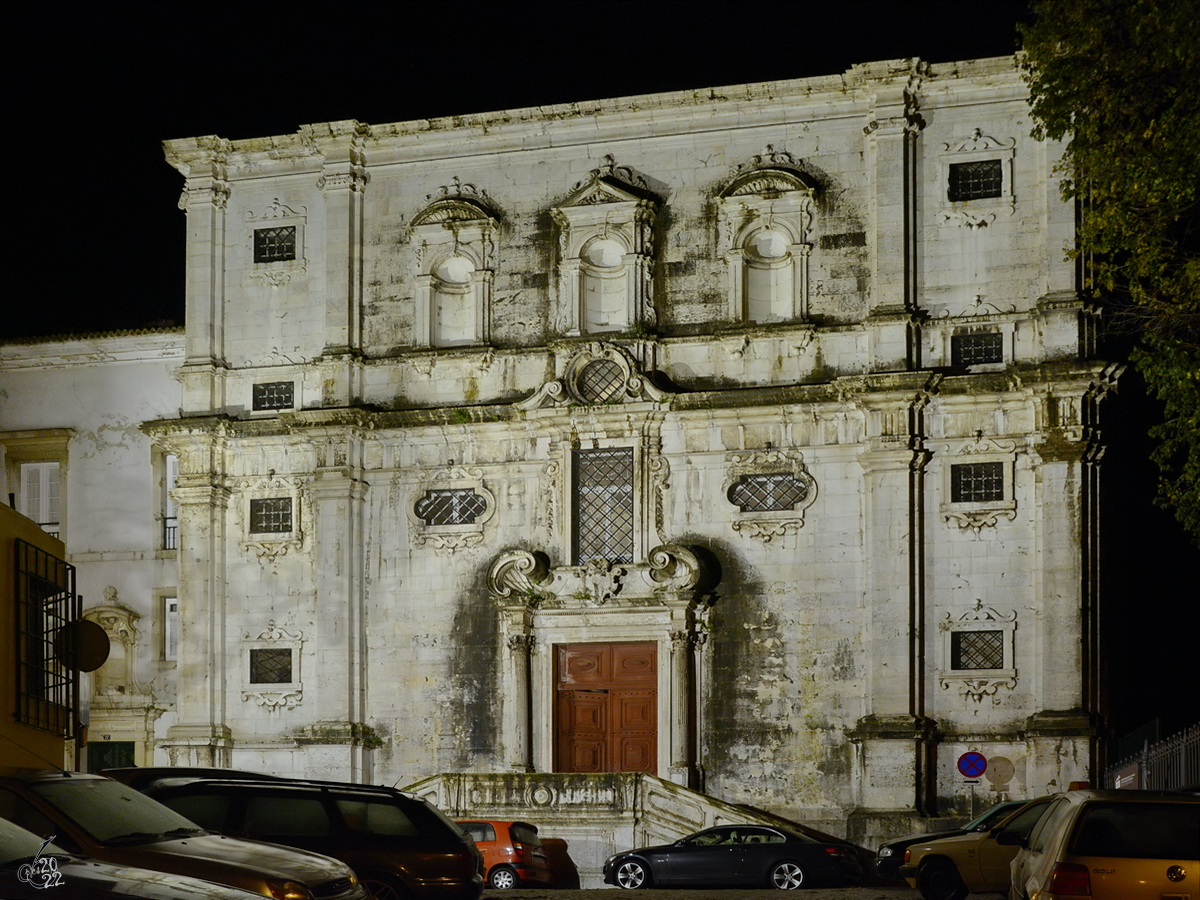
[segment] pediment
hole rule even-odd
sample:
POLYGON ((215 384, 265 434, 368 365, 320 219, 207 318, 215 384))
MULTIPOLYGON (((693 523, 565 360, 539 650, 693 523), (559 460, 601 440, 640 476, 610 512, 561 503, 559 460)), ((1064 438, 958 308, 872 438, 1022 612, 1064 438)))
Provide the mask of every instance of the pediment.
POLYGON ((759 169, 738 175, 721 193, 721 197, 776 195, 795 192, 812 193, 812 187, 796 173, 780 169, 759 169))
POLYGON ((435 201, 415 216, 410 225, 415 228, 423 225, 440 224, 451 222, 485 222, 493 219, 490 211, 478 203, 468 200, 455 198, 435 201))
POLYGON ((602 165, 592 171, 588 177, 575 184, 568 195, 557 207, 562 208, 648 201, 657 204, 660 199, 649 187, 646 178, 628 166, 617 165, 612 155, 606 155, 602 165))
POLYGON ((587 180, 575 189, 559 206, 563 208, 621 203, 634 203, 649 199, 655 199, 648 190, 635 192, 631 187, 610 176, 598 176, 587 180))

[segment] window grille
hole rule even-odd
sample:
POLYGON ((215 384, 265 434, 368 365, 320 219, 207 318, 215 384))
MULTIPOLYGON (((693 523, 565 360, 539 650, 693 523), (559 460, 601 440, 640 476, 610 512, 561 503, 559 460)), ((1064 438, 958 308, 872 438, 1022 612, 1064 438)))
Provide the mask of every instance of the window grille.
POLYGON ((951 636, 951 669, 956 670, 991 670, 1004 668, 1004 632, 997 630, 991 631, 954 631, 951 636))
POLYGON ((951 363, 956 366, 966 366, 1003 362, 1003 352, 1002 335, 998 332, 984 333, 956 334, 951 336, 951 363))
POLYGON ((597 359, 585 365, 579 373, 578 390, 581 397, 589 403, 606 403, 618 398, 624 391, 626 380, 624 371, 619 364, 610 359, 597 359))
POLYGON ((294 405, 294 382, 272 382, 253 385, 252 398, 252 407, 253 411, 284 409, 291 409, 294 405))
POLYGON ((959 163, 949 165, 949 201, 964 201, 1000 197, 1002 193, 1002 167, 1000 159, 973 162, 959 163))
POLYGON ((955 503, 1003 501, 1004 495, 1003 462, 983 462, 982 463, 960 464, 951 466, 951 501, 955 503))
POLYGON ((574 498, 575 502, 574 561, 578 565, 596 557, 612 563, 632 563, 634 550, 634 503, 633 480, 634 469, 632 449, 575 450, 574 457, 574 498))
POLYGON ((485 498, 471 489, 440 489, 426 491, 424 497, 417 501, 414 507, 415 514, 428 526, 464 525, 471 524, 486 511, 487 504, 485 498))
POLYGON ((292 523, 292 501, 290 497, 283 498, 251 499, 250 504, 251 533, 289 533, 293 530, 292 523))
POLYGON ((288 684, 292 682, 292 648, 261 648, 249 650, 250 664, 250 682, 257 684, 288 684))
POLYGON ((742 476, 729 488, 728 497, 731 503, 737 506, 744 512, 760 512, 790 510, 807 497, 808 486, 790 474, 759 474, 742 476))
POLYGON ((255 229, 254 234, 254 263, 261 263, 294 260, 296 256, 296 226, 282 226, 278 227, 255 229))
POLYGON ((77 702, 77 673, 63 656, 69 649, 63 629, 80 618, 81 602, 75 594, 75 567, 19 539, 15 542, 16 556, 16 644, 17 678, 16 719, 22 723, 35 728, 68 737, 72 734, 77 702))

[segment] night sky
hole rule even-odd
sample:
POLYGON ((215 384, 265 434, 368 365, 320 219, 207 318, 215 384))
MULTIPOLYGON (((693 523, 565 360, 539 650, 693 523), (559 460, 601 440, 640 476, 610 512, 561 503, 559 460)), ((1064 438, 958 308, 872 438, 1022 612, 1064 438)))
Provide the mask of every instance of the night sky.
MULTIPOLYGON (((1017 48, 1016 24, 1029 18, 1023 0, 917 0, 817 2, 464 2, 418 3, 334 2, 17 2, 8 15, 7 159, 16 198, 9 204, 9 287, 0 303, 0 339, 183 324, 184 213, 176 207, 183 180, 163 159, 161 140, 211 134, 233 139, 292 133, 302 124, 354 118, 372 124, 662 91, 842 73, 855 63, 907 57, 943 62, 1009 54, 1017 48)), ((1195 691, 1195 634, 1200 631, 1194 584, 1200 556, 1165 512, 1152 508, 1155 477, 1144 432, 1155 415, 1130 374, 1112 402, 1106 473, 1108 501, 1118 508, 1104 537, 1104 577, 1114 604, 1105 624, 1122 642, 1110 656, 1118 732, 1135 728, 1160 712, 1166 732, 1200 719, 1200 692, 1195 691)))

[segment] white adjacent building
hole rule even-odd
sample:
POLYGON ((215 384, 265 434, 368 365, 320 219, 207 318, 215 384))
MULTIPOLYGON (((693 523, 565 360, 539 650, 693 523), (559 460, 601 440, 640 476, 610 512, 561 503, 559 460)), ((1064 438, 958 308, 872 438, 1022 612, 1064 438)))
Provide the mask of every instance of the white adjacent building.
MULTIPOLYGON (((1032 140, 1025 88, 1012 57, 931 65, 907 59, 858 65, 841 75, 382 125, 345 121, 303 126, 296 134, 232 141, 212 136, 166 142, 167 159, 184 177, 188 261, 186 338, 166 336, 151 381, 121 397, 124 483, 97 468, 105 407, 3 411, 8 478, 26 477, 19 435, 50 426, 66 433, 71 560, 140 615, 131 683, 157 684, 137 760, 222 765, 317 777, 407 783, 442 774, 472 783, 471 803, 533 807, 544 819, 586 795, 602 807, 606 772, 629 772, 871 841, 920 815, 961 814, 991 798, 1034 796, 1089 776, 1099 715, 1096 572, 1098 405, 1120 370, 1095 356, 1095 318, 1064 255, 1075 225, 1052 171, 1062 147, 1032 140), (965 751, 984 753, 991 766, 973 785, 955 767, 965 751), (179 550, 163 550, 158 531, 171 501, 179 550), (177 661, 162 655, 178 622, 177 661)), ((49 344, 41 377, 62 396, 95 373, 49 344)), ((8 400, 29 390, 29 365, 5 346, 0 364, 8 400)), ((121 715, 92 703, 92 732, 121 715)))

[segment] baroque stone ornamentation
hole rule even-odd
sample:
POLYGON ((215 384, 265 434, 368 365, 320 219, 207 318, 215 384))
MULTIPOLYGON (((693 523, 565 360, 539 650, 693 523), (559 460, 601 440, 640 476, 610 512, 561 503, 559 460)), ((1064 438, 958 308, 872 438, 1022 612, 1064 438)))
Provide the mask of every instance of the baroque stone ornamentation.
POLYGON ((588 343, 577 349, 567 361, 561 377, 546 382, 529 397, 515 404, 519 410, 532 411, 547 407, 562 407, 574 404, 613 404, 643 402, 663 403, 669 401, 672 395, 655 387, 641 371, 630 353, 618 344, 597 341, 588 343))
POLYGON ((520 549, 513 549, 500 554, 488 569, 487 582, 489 591, 497 602, 504 604, 517 603, 536 608, 547 595, 545 590, 549 577, 549 560, 542 554, 520 549))
POLYGON ((577 597, 586 606, 601 606, 608 600, 621 592, 623 578, 628 570, 621 566, 614 566, 602 559, 590 559, 581 568, 580 576, 584 586, 583 594, 577 597))
POLYGON ((271 712, 293 709, 303 701, 304 695, 300 672, 302 656, 303 632, 298 630, 292 631, 277 625, 274 620, 268 620, 266 627, 253 638, 250 633, 243 632, 242 648, 243 660, 243 682, 241 694, 242 701, 253 702, 271 712), (288 654, 287 680, 260 682, 253 680, 252 653, 263 651, 288 654))
POLYGON ((663 588, 680 591, 690 590, 696 587, 701 573, 701 568, 697 557, 685 547, 675 544, 663 544, 651 550, 647 557, 649 568, 649 576, 652 581, 663 588))
POLYGON ((938 672, 939 684, 944 689, 955 687, 964 698, 979 702, 985 697, 991 697, 993 705, 999 705, 1001 699, 996 693, 1002 688, 1011 690, 1016 687, 1018 674, 1014 660, 1014 637, 1017 621, 1016 611, 1005 614, 983 604, 982 599, 977 599, 973 607, 956 618, 948 611, 938 627, 943 639, 942 645, 943 663, 938 672), (960 647, 956 649, 956 641, 974 637, 988 638, 988 652, 976 659, 955 658, 967 656, 960 647))
POLYGON ((804 512, 816 499, 818 485, 804 463, 802 454, 796 449, 766 449, 738 451, 727 454, 727 471, 722 490, 722 498, 731 512, 731 528, 736 533, 770 544, 774 539, 797 533, 804 524, 804 512))

